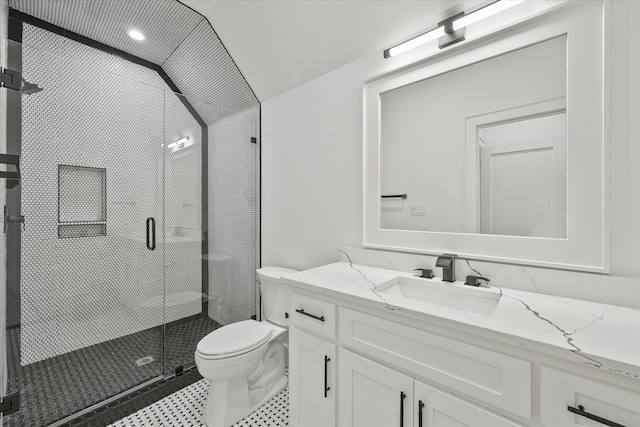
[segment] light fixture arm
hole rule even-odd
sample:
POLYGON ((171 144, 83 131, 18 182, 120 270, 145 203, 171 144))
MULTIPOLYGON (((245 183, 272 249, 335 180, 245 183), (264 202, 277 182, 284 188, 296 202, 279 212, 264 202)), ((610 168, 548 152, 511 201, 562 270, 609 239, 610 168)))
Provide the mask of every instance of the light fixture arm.
POLYGON ((442 49, 448 46, 465 40, 465 26, 457 30, 454 30, 454 21, 455 21, 463 17, 465 15, 464 11, 450 17, 445 20, 438 23, 438 26, 442 26, 446 34, 438 39, 438 47, 442 49))

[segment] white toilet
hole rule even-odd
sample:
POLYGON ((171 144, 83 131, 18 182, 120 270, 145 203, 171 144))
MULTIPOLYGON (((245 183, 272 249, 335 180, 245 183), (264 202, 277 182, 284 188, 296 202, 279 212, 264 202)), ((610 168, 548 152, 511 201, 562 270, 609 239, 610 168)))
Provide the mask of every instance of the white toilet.
POLYGON ((277 267, 265 267, 257 270, 261 289, 262 322, 247 320, 227 325, 215 330, 200 340, 195 353, 195 363, 200 374, 211 382, 202 420, 209 427, 228 427, 245 417, 283 389, 287 383, 285 372, 288 319, 285 313, 288 309, 290 298, 290 290, 280 285, 281 277, 296 271, 277 267))

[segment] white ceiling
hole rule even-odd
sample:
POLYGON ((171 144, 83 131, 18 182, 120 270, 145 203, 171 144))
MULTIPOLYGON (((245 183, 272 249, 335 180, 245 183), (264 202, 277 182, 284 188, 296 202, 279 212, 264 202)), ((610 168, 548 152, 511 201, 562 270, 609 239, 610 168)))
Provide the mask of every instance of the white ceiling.
POLYGON ((433 0, 248 0, 180 0, 185 4, 205 16, 209 21, 259 99, 264 101, 369 54, 379 51, 381 56, 384 49, 421 32, 437 23, 437 17, 446 9, 459 8, 462 2, 433 0))

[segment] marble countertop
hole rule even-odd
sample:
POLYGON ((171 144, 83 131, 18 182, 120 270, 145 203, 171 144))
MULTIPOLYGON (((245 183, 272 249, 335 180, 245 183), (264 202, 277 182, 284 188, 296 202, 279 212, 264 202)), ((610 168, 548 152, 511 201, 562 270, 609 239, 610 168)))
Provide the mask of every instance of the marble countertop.
POLYGON ((338 262, 285 276, 282 280, 290 285, 382 309, 398 311, 405 315, 521 347, 640 380, 640 310, 636 309, 497 287, 502 294, 498 305, 490 315, 475 313, 423 302, 404 301, 400 303, 390 301, 378 292, 374 292, 374 287, 400 276, 413 277, 408 273, 354 264, 347 262, 338 262))

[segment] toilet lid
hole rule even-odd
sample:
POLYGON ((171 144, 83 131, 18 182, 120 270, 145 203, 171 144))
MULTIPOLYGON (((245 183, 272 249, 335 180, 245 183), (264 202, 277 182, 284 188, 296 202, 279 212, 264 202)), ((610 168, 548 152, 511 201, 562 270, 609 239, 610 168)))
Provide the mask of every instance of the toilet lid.
POLYGON ((201 355, 216 356, 244 353, 258 347, 268 341, 273 331, 271 328, 259 322, 252 320, 246 320, 224 326, 210 333, 199 341, 197 346, 197 350, 201 355))

